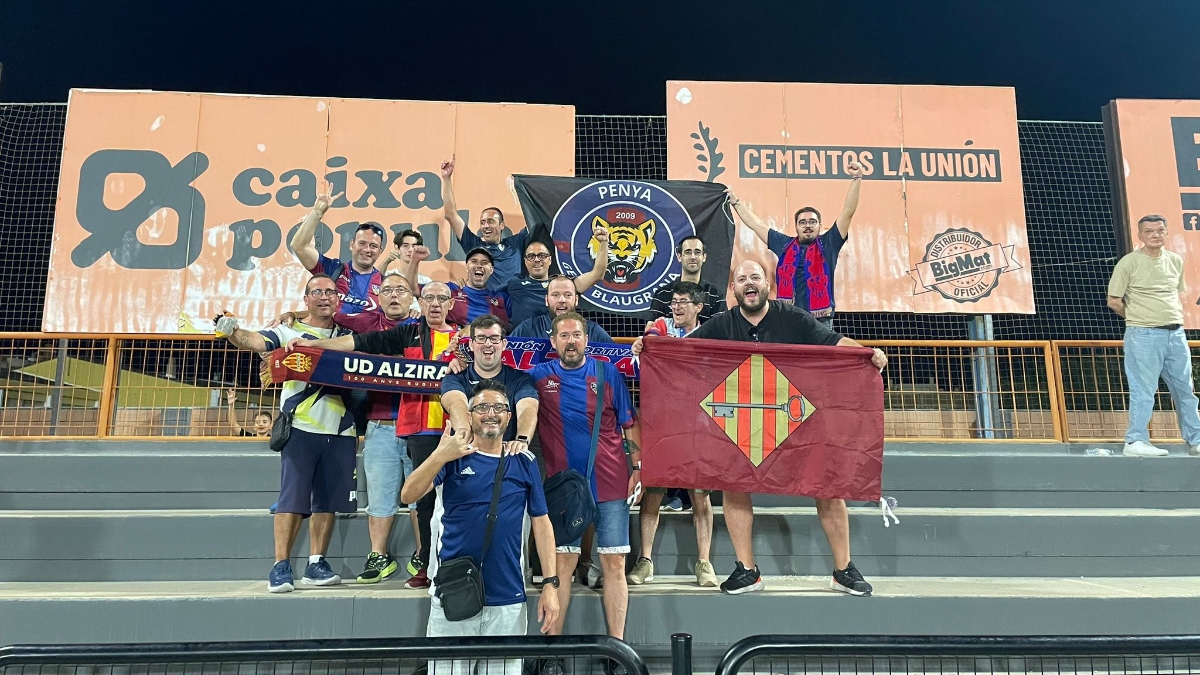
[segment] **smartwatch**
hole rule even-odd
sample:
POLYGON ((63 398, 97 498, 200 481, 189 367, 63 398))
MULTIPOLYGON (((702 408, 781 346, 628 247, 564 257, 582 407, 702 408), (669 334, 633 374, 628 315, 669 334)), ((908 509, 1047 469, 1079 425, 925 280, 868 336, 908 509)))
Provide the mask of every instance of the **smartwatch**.
POLYGON ((527 444, 528 444, 530 440, 529 436, 519 435, 514 439, 517 441, 523 442, 527 444))
POLYGON ((543 578, 543 587, 548 584, 553 586, 556 589, 560 587, 560 580, 558 576, 552 576, 543 578))

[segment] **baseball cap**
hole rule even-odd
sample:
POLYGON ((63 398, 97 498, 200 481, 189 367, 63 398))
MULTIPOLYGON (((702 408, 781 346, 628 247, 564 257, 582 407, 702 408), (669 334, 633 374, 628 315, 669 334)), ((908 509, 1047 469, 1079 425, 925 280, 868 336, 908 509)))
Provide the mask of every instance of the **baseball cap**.
POLYGON ((474 254, 482 254, 486 256, 488 260, 488 262, 494 265, 494 257, 485 247, 476 247, 467 252, 464 260, 469 260, 474 254))

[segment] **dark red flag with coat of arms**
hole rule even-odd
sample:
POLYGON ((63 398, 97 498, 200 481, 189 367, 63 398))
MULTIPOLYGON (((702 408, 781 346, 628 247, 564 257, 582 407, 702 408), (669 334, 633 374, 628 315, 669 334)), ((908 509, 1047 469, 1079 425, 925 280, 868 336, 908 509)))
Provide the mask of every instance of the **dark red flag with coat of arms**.
POLYGON ((883 381, 879 370, 870 361, 872 350, 864 348, 809 346, 739 342, 688 338, 646 337, 640 360, 643 484, 648 486, 710 489, 870 501, 880 500, 883 453, 883 381))

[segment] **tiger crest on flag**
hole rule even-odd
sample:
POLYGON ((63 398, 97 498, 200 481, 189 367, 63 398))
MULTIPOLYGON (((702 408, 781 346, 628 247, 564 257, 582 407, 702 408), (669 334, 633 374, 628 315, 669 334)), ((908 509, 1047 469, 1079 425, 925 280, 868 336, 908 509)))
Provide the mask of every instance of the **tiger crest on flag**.
MULTIPOLYGON (((657 252, 654 236, 657 225, 652 217, 638 224, 618 222, 613 224, 598 215, 593 218, 592 228, 598 225, 605 228, 610 235, 607 250, 608 262, 604 279, 610 283, 620 285, 636 284, 639 276, 653 261, 657 252)), ((599 245, 594 236, 589 242, 589 251, 593 260, 603 252, 598 250, 599 245)))

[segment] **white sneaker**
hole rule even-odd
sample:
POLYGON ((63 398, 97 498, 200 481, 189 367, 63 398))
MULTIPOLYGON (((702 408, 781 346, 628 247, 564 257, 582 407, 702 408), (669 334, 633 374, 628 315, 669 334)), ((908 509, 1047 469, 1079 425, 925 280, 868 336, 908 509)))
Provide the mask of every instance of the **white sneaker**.
POLYGON ((1194 445, 1189 447, 1189 454, 1193 456, 1200 456, 1200 445, 1194 445))
POLYGON ((1146 441, 1137 441, 1133 443, 1125 443, 1122 454, 1126 456, 1145 457, 1163 457, 1169 454, 1167 450, 1156 447, 1146 441))

